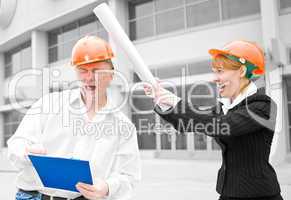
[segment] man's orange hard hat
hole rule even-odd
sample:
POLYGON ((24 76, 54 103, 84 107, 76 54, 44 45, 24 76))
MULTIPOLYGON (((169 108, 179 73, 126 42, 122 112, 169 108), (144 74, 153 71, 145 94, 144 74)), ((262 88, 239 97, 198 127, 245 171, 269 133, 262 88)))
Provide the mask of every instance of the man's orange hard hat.
POLYGON ((86 36, 77 41, 77 42, 73 48, 72 52, 71 63, 72 65, 77 66, 108 60, 109 60, 114 57, 113 51, 112 50, 109 44, 104 40, 96 36, 86 36))
POLYGON ((261 75, 265 73, 265 64, 264 53, 262 49, 259 46, 252 42, 240 40, 238 40, 229 43, 222 48, 221 50, 219 49, 210 49, 209 52, 212 56, 214 58, 219 55, 224 55, 230 59, 237 61, 243 65, 245 65, 250 68, 252 69, 248 71, 250 72, 252 76, 257 76, 261 75))

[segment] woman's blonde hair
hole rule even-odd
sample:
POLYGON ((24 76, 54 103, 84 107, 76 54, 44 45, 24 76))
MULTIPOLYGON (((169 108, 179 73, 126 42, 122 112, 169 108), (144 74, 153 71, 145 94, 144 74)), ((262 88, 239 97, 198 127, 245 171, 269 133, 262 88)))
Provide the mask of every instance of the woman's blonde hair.
POLYGON ((237 70, 243 65, 241 63, 234 61, 230 59, 223 55, 219 55, 215 57, 212 61, 212 68, 217 69, 222 69, 220 68, 224 69, 237 70))

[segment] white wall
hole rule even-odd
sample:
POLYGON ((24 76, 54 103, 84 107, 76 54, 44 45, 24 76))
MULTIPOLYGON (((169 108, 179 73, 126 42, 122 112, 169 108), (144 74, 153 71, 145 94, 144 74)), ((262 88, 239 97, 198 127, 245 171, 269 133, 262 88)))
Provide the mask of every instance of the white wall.
POLYGON ((7 28, 3 29, 0 28, 0 51, 1 51, 14 45, 18 42, 30 38, 30 31, 37 28, 41 30, 47 30, 67 22, 74 21, 72 20, 77 19, 81 16, 85 16, 89 14, 87 9, 92 10, 101 0, 38 0, 17 0, 17 6, 16 11, 11 23, 7 28), (11 44, 4 45, 6 41, 12 40, 14 38, 18 39, 9 43, 11 44), (63 19, 57 19, 61 17, 63 19), (42 25, 46 24, 46 26, 42 25), (24 35, 22 34, 27 33, 24 35))
POLYGON ((160 39, 150 39, 143 41, 139 41, 135 43, 137 48, 148 65, 158 65, 180 61, 185 63, 185 60, 199 60, 205 58, 210 58, 208 52, 209 48, 220 48, 226 43, 236 39, 242 39, 256 41, 260 44, 262 43, 261 23, 257 16, 257 18, 250 21, 248 20, 246 21, 236 20, 232 23, 226 24, 222 26, 206 26, 205 29, 195 31, 195 29, 192 31, 190 30, 185 33, 177 34, 173 33, 168 36, 160 36, 160 39), (153 54, 153 48, 156 51, 153 54))

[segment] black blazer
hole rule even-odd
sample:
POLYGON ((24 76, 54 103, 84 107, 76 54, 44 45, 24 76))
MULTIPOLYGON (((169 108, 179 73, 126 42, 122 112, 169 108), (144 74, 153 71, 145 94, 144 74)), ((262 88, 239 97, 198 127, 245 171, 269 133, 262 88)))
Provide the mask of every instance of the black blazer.
POLYGON ((231 197, 246 198, 268 196, 274 195, 280 193, 280 188, 275 171, 269 162, 269 156, 274 132, 276 117, 276 105, 272 99, 266 95, 259 88, 258 92, 244 100, 233 108, 224 116, 220 104, 203 113, 193 111, 193 108, 200 110, 194 105, 191 110, 190 104, 180 101, 175 108, 164 112, 157 105, 154 110, 164 119, 173 125, 179 132, 194 132, 202 133, 215 138, 216 141, 220 146, 222 150, 222 165, 218 172, 217 185, 216 189, 218 193, 224 196, 231 197))

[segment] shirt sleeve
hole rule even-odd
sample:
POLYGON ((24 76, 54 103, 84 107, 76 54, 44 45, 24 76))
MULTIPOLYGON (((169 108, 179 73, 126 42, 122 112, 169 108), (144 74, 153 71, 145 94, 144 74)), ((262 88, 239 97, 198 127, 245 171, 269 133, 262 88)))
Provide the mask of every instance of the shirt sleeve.
POLYGON ((180 132, 193 132, 205 134, 211 137, 231 137, 238 136, 255 132, 263 128, 267 128, 271 130, 275 130, 276 116, 276 104, 269 97, 267 98, 264 97, 263 99, 251 100, 253 101, 243 103, 232 110, 225 115, 212 111, 201 111, 195 106, 190 107, 189 104, 184 101, 180 101, 175 108, 165 112, 158 107, 155 108, 155 110, 163 119, 167 121, 174 126, 174 128, 180 132))
POLYGON ((136 130, 134 124, 129 124, 130 130, 128 134, 121 134, 119 146, 116 155, 113 165, 113 169, 110 175, 106 181, 109 187, 109 192, 108 199, 113 200, 125 200, 132 199, 133 193, 134 188, 141 178, 141 164, 139 152, 138 147, 136 130), (127 136, 124 135, 129 135, 127 136))
POLYGON ((8 158, 16 168, 20 170, 26 167, 31 165, 26 155, 26 148, 37 144, 42 145, 38 142, 42 131, 42 127, 44 123, 44 119, 45 115, 41 114, 43 102, 44 98, 40 98, 36 103, 34 103, 31 107, 26 113, 20 124, 17 129, 13 136, 7 141, 8 149, 8 158))
MULTIPOLYGON (((155 99, 155 106, 157 106, 164 112, 168 110, 169 110, 177 105, 181 100, 181 98, 177 96, 173 93, 166 89, 162 88, 161 87, 160 96, 161 96, 160 99, 155 99)), ((154 96, 152 95, 147 95, 150 97, 154 98, 154 96)))

